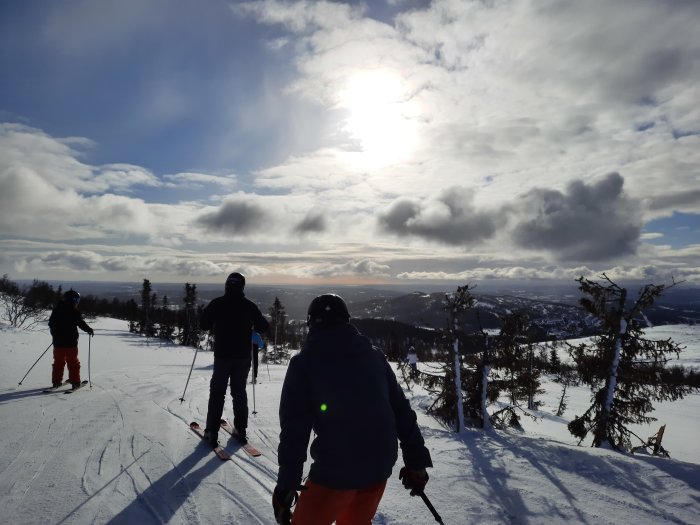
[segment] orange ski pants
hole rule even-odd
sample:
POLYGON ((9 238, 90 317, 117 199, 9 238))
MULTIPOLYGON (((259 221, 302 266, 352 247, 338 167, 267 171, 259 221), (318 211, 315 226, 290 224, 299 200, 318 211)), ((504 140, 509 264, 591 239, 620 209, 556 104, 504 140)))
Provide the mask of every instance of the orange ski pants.
POLYGON ((291 520, 291 525, 330 525, 334 522, 338 525, 370 525, 384 492, 387 480, 363 489, 340 490, 327 488, 308 480, 305 485, 306 490, 301 491, 297 505, 291 520))
POLYGON ((53 352, 54 359, 52 369, 52 384, 59 383, 63 381, 64 368, 67 364, 68 372, 68 379, 71 384, 80 383, 80 363, 78 359, 78 347, 54 347, 53 352))

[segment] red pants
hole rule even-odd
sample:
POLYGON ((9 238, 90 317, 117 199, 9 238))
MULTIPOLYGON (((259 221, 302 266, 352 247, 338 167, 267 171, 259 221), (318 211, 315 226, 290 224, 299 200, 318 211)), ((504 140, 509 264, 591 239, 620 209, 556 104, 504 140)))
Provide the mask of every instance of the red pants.
POLYGON ((80 363, 78 359, 78 348, 54 347, 53 352, 54 359, 52 369, 52 382, 53 384, 62 382, 65 364, 68 368, 68 379, 71 384, 80 383, 80 363))
POLYGON ((338 525, 369 525, 377 509, 384 492, 387 481, 385 480, 375 485, 362 489, 340 490, 327 488, 308 480, 305 485, 307 490, 301 491, 298 503, 292 516, 291 525, 329 525, 334 522, 338 525))

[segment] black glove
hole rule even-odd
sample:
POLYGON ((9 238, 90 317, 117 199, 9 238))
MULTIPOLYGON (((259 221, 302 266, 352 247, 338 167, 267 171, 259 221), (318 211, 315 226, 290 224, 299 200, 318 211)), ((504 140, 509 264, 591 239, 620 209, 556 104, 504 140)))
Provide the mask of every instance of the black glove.
POLYGON ((413 496, 422 493, 429 479, 429 476, 424 468, 415 470, 405 466, 401 468, 399 475, 399 479, 402 480, 403 485, 406 489, 411 491, 409 495, 413 496))
POLYGON ((91 337, 94 336, 94 330, 90 328, 87 332, 91 337))
POLYGON ((273 493, 272 502, 276 522, 281 525, 289 525, 291 521, 291 508, 296 502, 298 498, 297 493, 295 490, 284 489, 278 486, 276 486, 273 493))

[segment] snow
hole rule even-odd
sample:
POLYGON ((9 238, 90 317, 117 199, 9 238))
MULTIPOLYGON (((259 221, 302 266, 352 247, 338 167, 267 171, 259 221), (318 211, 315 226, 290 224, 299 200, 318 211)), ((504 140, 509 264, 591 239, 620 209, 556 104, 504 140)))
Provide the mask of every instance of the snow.
MULTIPOLYGON (((81 337, 80 352, 83 379, 87 378, 89 352, 91 385, 71 395, 40 392, 50 381, 50 351, 18 387, 17 383, 51 341, 46 329, 23 331, 0 325, 0 509, 0 523, 23 524, 275 524, 270 501, 276 477, 276 450, 279 432, 277 410, 285 366, 261 364, 255 395, 257 414, 250 419, 251 439, 264 456, 250 459, 221 431, 220 438, 234 455, 231 462, 221 462, 186 425, 192 420, 204 422, 213 354, 199 351, 183 404, 180 400, 194 355, 194 349, 160 344, 128 333, 125 321, 99 318, 89 324, 97 330, 88 350, 88 337, 81 337)), ((653 434, 661 423, 667 424, 663 445, 671 452, 671 459, 577 446, 564 427, 588 402, 589 392, 583 388, 571 388, 568 411, 562 419, 554 416, 560 394, 560 386, 549 382, 537 423, 524 419, 525 433, 469 430, 460 434, 447 430, 424 412, 432 400, 414 387, 410 397, 435 465, 426 492, 446 524, 649 524, 670 523, 700 524, 700 394, 658 407, 659 424, 638 431, 643 438, 653 434)), ((398 464, 373 523, 398 525, 435 523, 421 499, 411 498, 398 481, 398 464)), ((690 363, 700 363, 700 327, 654 327, 664 334, 682 333, 690 363)), ((232 418, 230 400, 225 415, 232 418)), ((248 386, 252 410, 252 387, 248 386)))

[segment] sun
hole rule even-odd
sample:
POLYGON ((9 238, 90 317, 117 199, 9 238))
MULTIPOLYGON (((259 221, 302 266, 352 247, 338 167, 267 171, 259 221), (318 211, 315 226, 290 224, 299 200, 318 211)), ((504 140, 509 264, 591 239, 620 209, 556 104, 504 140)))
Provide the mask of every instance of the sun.
POLYGON ((348 77, 344 86, 339 92, 339 107, 348 110, 348 115, 343 124, 344 131, 359 144, 362 155, 363 162, 376 167, 397 163, 408 158, 415 145, 416 135, 416 108, 409 95, 409 91, 406 84, 398 74, 386 69, 375 69, 357 72, 348 77))

